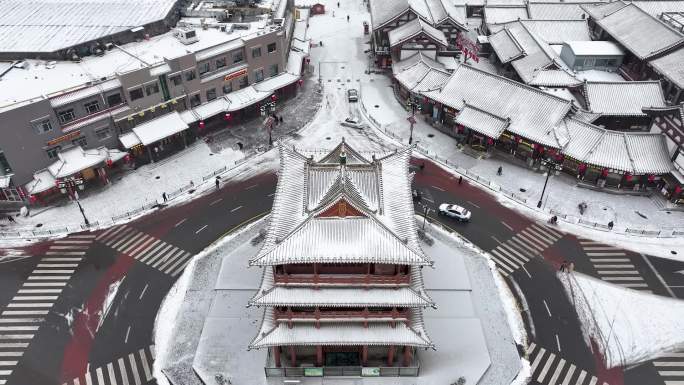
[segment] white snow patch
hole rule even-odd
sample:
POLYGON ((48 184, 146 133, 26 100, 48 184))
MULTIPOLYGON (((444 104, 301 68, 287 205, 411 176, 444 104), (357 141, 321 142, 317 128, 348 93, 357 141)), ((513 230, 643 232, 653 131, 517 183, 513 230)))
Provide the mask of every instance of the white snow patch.
POLYGON ((112 304, 118 292, 120 286, 125 277, 109 285, 107 296, 105 298, 102 308, 99 313, 100 318, 99 319, 98 325, 96 329, 96 334, 104 322, 109 313, 112 304))
POLYGON ((631 365, 661 357, 668 353, 675 352, 684 348, 684 333, 680 322, 684 317, 684 301, 658 296, 629 289, 607 283, 580 273, 558 273, 559 278, 564 285, 568 296, 574 304, 582 326, 585 341, 591 348, 590 339, 597 344, 608 368, 631 365))

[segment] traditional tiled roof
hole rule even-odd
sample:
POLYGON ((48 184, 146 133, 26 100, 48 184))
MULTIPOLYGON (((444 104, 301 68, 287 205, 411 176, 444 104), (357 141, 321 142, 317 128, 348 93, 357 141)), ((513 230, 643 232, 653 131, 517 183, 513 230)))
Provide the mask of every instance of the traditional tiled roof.
POLYGON ((650 61, 649 64, 659 73, 675 84, 679 89, 684 89, 684 47, 678 49, 675 51, 650 61))
POLYGON ((422 34, 424 34, 440 45, 447 46, 448 42, 443 32, 435 28, 426 22, 419 18, 416 18, 392 30, 388 34, 390 48, 404 43, 422 34))
POLYGON ((522 22, 528 30, 535 34, 545 42, 549 44, 561 44, 567 41, 590 41, 591 39, 589 28, 586 20, 522 20, 522 22))
POLYGON ((500 62, 504 64, 521 57, 524 55, 523 49, 512 35, 508 28, 505 28, 506 24, 502 24, 499 31, 489 36, 489 41, 500 62))
POLYGON ((489 25, 492 24, 500 24, 522 19, 527 19, 528 17, 527 11, 524 5, 520 6, 484 6, 484 14, 485 24, 489 25))
POLYGON ((491 138, 498 139, 510 123, 510 119, 504 118, 466 104, 464 108, 457 114, 455 122, 487 136, 491 138))
POLYGON ((407 59, 392 64, 395 79, 404 87, 409 90, 415 92, 432 89, 441 86, 449 78, 449 73, 445 70, 444 65, 418 51, 407 59))
POLYGON ((643 107, 661 107, 665 106, 665 101, 659 81, 637 81, 633 82, 586 82, 584 85, 584 92, 588 110, 595 113, 599 113, 603 115, 622 116, 645 116, 642 110, 643 107))
POLYGON ((584 8, 601 28, 627 49, 640 59, 645 60, 684 45, 684 34, 680 33, 658 19, 650 15, 632 3, 627 5, 621 2, 616 2, 596 7, 585 6, 584 8))
POLYGON ((672 164, 667 147, 665 134, 633 133, 610 131, 569 117, 564 122, 571 138, 567 145, 563 150, 564 154, 578 160, 595 166, 618 170, 635 174, 664 174, 672 170, 672 164))
POLYGON ((479 109, 501 117, 511 117, 511 123, 506 130, 543 145, 558 148, 565 144, 557 135, 555 128, 570 110, 571 102, 517 82, 507 78, 489 73, 467 65, 462 65, 457 68, 444 86, 438 89, 421 93, 436 101, 458 110, 463 109, 466 103, 479 109))
POLYGON ((638 0, 636 1, 632 1, 632 3, 640 8, 654 17, 659 18, 663 13, 668 12, 684 12, 684 2, 677 0, 638 0))
POLYGON ((370 12, 373 29, 378 29, 408 11, 412 12, 425 21, 435 26, 449 20, 461 26, 465 29, 465 16, 464 7, 458 7, 446 0, 370 0, 370 12))
POLYGON ((562 20, 580 20, 586 18, 586 11, 582 9, 582 5, 587 3, 578 2, 574 2, 530 1, 527 6, 528 11, 531 19, 562 20))

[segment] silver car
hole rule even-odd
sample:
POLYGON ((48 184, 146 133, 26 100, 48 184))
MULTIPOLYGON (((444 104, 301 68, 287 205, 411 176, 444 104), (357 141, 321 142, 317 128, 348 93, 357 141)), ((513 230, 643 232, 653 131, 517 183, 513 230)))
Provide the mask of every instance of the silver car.
POLYGON ((357 102, 358 100, 358 91, 355 89, 348 89, 347 91, 348 101, 351 102, 357 102))
POLYGON ((460 221, 467 222, 471 220, 472 213, 463 207, 453 204, 444 203, 439 206, 438 210, 438 214, 447 216, 455 219, 460 221))

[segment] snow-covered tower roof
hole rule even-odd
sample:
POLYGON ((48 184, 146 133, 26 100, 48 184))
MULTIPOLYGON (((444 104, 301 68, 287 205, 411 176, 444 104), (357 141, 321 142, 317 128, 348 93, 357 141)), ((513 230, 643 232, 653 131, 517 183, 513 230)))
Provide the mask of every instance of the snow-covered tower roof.
POLYGON ((421 267, 433 264, 422 251, 417 237, 411 193, 411 175, 408 168, 411 152, 410 147, 381 156, 360 154, 343 141, 336 148, 318 159, 280 144, 280 172, 268 231, 260 251, 249 263, 264 268, 260 289, 250 301, 250 305, 266 307, 261 327, 249 348, 295 345, 399 345, 415 347, 433 347, 423 327, 422 308, 435 305, 423 287, 421 267), (408 273, 399 281, 395 276, 375 277, 375 281, 358 282, 353 279, 345 282, 314 284, 299 281, 277 280, 275 267, 322 264, 369 264, 406 266, 408 273), (360 319, 352 318, 330 319, 317 325, 311 322, 295 322, 288 326, 278 322, 275 307, 369 308, 374 307, 407 309, 403 314, 405 321, 390 325, 385 318, 360 319))

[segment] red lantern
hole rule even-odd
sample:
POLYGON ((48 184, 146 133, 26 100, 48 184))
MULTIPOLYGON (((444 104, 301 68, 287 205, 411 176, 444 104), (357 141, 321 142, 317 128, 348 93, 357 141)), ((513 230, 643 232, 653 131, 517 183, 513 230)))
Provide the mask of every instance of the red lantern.
POLYGON ((106 160, 106 164, 108 167, 112 167, 113 163, 112 159, 108 159, 106 160))
POLYGON ((648 176, 648 181, 652 183, 652 181, 653 183, 655 179, 655 175, 652 174, 648 176))
POLYGON ((275 102, 277 98, 275 94, 271 95, 271 101, 275 102))
POLYGON ((488 138, 487 142, 490 146, 494 144, 494 140, 492 138, 488 138))
POLYGON ((299 79, 298 81, 298 85, 301 86, 303 85, 303 79, 299 79))
POLYGON ((601 173, 601 176, 604 178, 606 178, 608 174, 608 169, 604 168, 601 173))
POLYGON ((200 121, 199 124, 199 129, 202 130, 205 128, 205 123, 204 121, 200 121))
POLYGON ((676 186, 674 190, 674 194, 678 194, 682 191, 682 187, 680 186, 676 186))
POLYGON ((36 203, 37 199, 38 198, 34 195, 30 195, 29 198, 30 203, 36 203))
POLYGON ((625 179, 627 182, 631 182, 633 178, 633 176, 629 173, 625 173, 625 179))
POLYGON ((231 118, 231 114, 229 113, 225 113, 224 118, 224 120, 229 121, 231 118))
POLYGON ((124 161, 127 163, 129 163, 131 160, 131 156, 130 154, 126 154, 124 157, 124 161))

